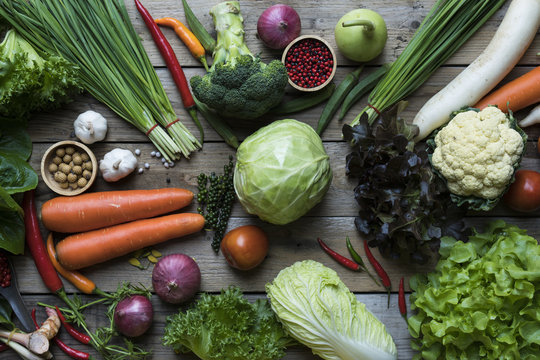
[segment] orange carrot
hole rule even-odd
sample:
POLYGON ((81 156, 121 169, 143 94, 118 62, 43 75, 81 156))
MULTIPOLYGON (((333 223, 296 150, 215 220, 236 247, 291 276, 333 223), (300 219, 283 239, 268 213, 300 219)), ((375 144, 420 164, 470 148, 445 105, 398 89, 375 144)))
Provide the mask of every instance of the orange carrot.
POLYGON ((208 66, 206 60, 205 53, 205 49, 195 35, 181 22, 177 19, 170 17, 166 17, 164 18, 156 19, 154 20, 156 24, 173 28, 176 33, 182 41, 190 51, 192 55, 202 63, 208 72, 208 66))
POLYGON ((540 102, 540 65, 534 69, 494 91, 479 101, 474 107, 481 109, 489 105, 495 105, 504 112, 508 112, 509 109, 515 112, 533 104, 540 102))
POLYGON ((68 236, 57 244, 56 248, 57 258, 61 265, 68 270, 74 270, 97 264, 127 254, 131 252, 169 240, 197 232, 203 229, 205 221, 202 215, 195 213, 181 213, 150 219, 139 220, 92 231, 68 236))
POLYGON ((177 210, 190 204, 193 198, 193 193, 187 189, 169 188, 165 189, 114 191, 91 193, 70 197, 56 197, 44 203, 41 210, 41 215, 44 226, 49 230, 66 233, 81 232, 92 230, 140 219, 153 217, 177 210))
POLYGON ((94 282, 80 273, 76 271, 68 271, 57 261, 56 256, 56 252, 53 241, 53 237, 52 233, 49 233, 46 243, 47 252, 50 259, 54 267, 63 277, 69 281, 78 289, 82 292, 86 294, 92 294, 96 290, 96 286, 94 282))

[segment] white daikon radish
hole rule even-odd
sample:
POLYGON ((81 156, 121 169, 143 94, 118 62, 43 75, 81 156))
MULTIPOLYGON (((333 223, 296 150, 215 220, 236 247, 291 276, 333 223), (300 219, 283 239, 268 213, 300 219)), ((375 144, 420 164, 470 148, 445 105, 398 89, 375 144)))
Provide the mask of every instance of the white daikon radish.
POLYGON ((420 132, 416 139, 418 141, 428 136, 431 132, 449 121, 449 117, 452 112, 476 103, 491 90, 511 71, 521 58, 533 40, 540 26, 540 0, 512 0, 506 13, 494 36, 486 48, 475 60, 444 88, 426 102, 414 118, 413 123, 419 126, 420 132))
POLYGON ((519 122, 519 126, 524 127, 525 127, 540 123, 540 105, 538 105, 528 114, 529 115, 519 122))

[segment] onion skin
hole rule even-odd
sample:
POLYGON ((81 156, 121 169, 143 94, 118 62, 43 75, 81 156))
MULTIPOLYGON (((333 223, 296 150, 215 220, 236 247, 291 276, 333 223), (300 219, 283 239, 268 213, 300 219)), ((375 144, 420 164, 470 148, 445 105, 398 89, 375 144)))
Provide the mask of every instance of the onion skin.
POLYGON ((153 308, 151 302, 147 297, 140 295, 132 295, 120 301, 117 306, 114 313, 114 321, 117 330, 124 335, 130 337, 136 337, 145 333, 151 326, 153 319, 153 308))
POLYGON ((273 49, 283 49, 294 39, 299 36, 301 29, 301 21, 297 12, 290 6, 282 4, 276 4, 266 9, 261 15, 258 20, 257 27, 257 32, 260 39, 269 47, 273 49))
POLYGON ((168 303, 175 304, 185 303, 194 297, 196 293, 200 290, 201 278, 200 270, 196 262, 190 257, 184 254, 171 254, 160 259, 153 269, 152 280, 153 287, 157 295, 164 301, 168 303))

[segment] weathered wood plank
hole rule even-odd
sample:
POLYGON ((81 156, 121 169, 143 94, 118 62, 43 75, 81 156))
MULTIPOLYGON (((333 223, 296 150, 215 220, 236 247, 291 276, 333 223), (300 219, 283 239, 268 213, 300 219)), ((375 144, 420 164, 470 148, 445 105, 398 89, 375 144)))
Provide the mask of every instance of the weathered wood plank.
MULTIPOLYGON (((316 241, 317 236, 323 239, 333 248, 343 254, 347 254, 345 237, 349 236, 353 244, 360 254, 364 255, 360 236, 354 227, 354 219, 349 217, 319 218, 305 217, 288 226, 277 226, 268 224, 252 218, 232 218, 229 224, 231 229, 241 225, 252 224, 260 226, 269 236, 270 246, 268 257, 259 267, 247 272, 238 271, 229 267, 221 254, 217 255, 210 249, 211 234, 200 233, 175 240, 171 240, 156 247, 162 254, 183 253, 196 258, 202 273, 202 291, 218 291, 226 285, 236 285, 251 292, 262 292, 266 283, 272 280, 281 270, 297 261, 309 259, 318 261, 336 270, 347 286, 354 292, 384 292, 383 288, 376 285, 366 274, 349 271, 334 261, 321 250, 316 241)), ((82 272, 94 280, 99 287, 108 291, 115 290, 119 281, 129 281, 151 286, 151 267, 141 271, 128 264, 129 255, 82 270, 82 272)), ((15 257, 14 261, 20 282, 20 288, 23 293, 48 293, 37 273, 34 265, 29 255, 15 257)), ((416 273, 429 271, 433 264, 423 266, 393 261, 389 259, 382 259, 375 249, 374 254, 378 257, 391 278, 396 292, 399 279, 403 276, 407 278, 416 273)), ((540 239, 540 228, 536 218, 499 217, 528 230, 530 235, 540 239)), ((480 229, 494 218, 486 217, 467 218, 467 223, 480 229)), ((66 287, 71 291, 73 287, 66 283, 66 287)))
MULTIPOLYGON (((46 113, 35 114, 30 122, 29 131, 34 142, 53 142, 67 139, 73 136, 73 122, 79 114, 87 110, 93 110, 102 113, 108 120, 108 132, 104 142, 148 142, 147 137, 90 96, 82 95, 61 109, 46 113)), ((421 87, 406 100, 410 103, 401 116, 405 119, 413 119, 415 114, 427 100, 456 76, 463 69, 459 67, 445 67, 440 69, 421 87)), ((315 129, 324 104, 311 109, 288 116, 277 116, 267 115, 259 121, 242 121, 228 120, 241 140, 258 128, 274 120, 285 118, 293 118, 309 124, 315 129)), ((168 72, 162 69, 157 69, 159 76, 178 116, 193 134, 198 137, 198 130, 187 113, 183 108, 179 94, 168 72)), ((367 103, 367 95, 362 100, 353 106, 343 121, 338 121, 337 114, 323 134, 323 141, 342 141, 342 127, 344 123, 349 123, 360 113, 367 103)), ((203 119, 206 142, 223 141, 203 119)), ((504 82, 521 75, 532 68, 528 67, 520 67, 510 73, 504 82)), ((540 126, 536 125, 526 129, 531 139, 536 140, 540 134, 540 126)), ((352 68, 338 68, 336 76, 336 82, 340 82, 352 68)), ((192 75, 204 73, 201 69, 186 69, 186 75, 189 79, 192 75)), ((515 114, 517 119, 522 119, 527 115, 529 108, 515 114)), ((288 94, 298 95, 295 90, 288 86, 288 94)), ((364 70, 364 76, 372 71, 374 67, 369 67, 364 70)))
MULTIPOLYGON (((284 2, 297 10, 302 22, 302 34, 313 34, 323 37, 336 49, 334 34, 335 25, 344 14, 356 8, 367 8, 379 12, 387 24, 388 32, 388 41, 382 54, 371 63, 380 64, 393 61, 401 53, 421 22, 434 4, 435 0, 418 1, 414 0, 400 1, 385 0, 379 1, 363 1, 359 3, 313 0, 292 0, 284 2)), ((254 54, 261 54, 262 59, 266 61, 275 58, 281 58, 281 51, 268 49, 257 37, 257 21, 260 14, 275 2, 266 0, 264 1, 240 1, 241 9, 244 18, 246 43, 254 54)), ((500 22, 508 5, 506 4, 447 62, 451 64, 468 64, 475 59, 490 41, 500 22)), ((141 36, 151 59, 156 66, 165 66, 148 32, 130 0, 125 0, 136 30, 141 36)), ((180 0, 147 1, 143 2, 154 17, 173 16, 185 22, 184 12, 180 0)), ((190 0, 189 3, 194 13, 211 33, 215 35, 212 19, 208 12, 218 1, 190 0)), ((183 66, 200 66, 178 39, 172 30, 165 29, 164 32, 171 43, 180 61, 183 66)), ((536 52, 540 44, 540 40, 537 36, 533 43, 521 60, 521 64, 538 64, 536 52)), ((355 64, 338 54, 338 65, 353 65, 355 64)))
MULTIPOLYGON (((398 359, 410 359, 413 353, 410 347, 410 337, 406 324, 399 314, 397 306, 397 297, 394 293, 391 297, 390 308, 386 306, 387 299, 385 294, 356 294, 357 298, 364 303, 369 310, 382 321, 393 338, 398 350, 398 359)), ((153 296, 152 301, 154 312, 154 319, 152 327, 141 338, 134 340, 144 348, 152 351, 151 359, 168 360, 180 359, 187 360, 194 360, 198 359, 194 354, 175 354, 170 348, 163 345, 161 339, 163 335, 167 316, 177 313, 179 309, 176 305, 164 304, 157 296, 153 296)), ((287 353, 283 360, 298 360, 321 359, 312 354, 310 350, 306 347, 299 345, 287 349, 287 353)), ((85 314, 88 322, 92 328, 106 324, 105 307, 91 307, 85 314)), ((24 300, 30 309, 36 306, 37 302, 41 302, 54 305, 61 305, 61 300, 51 295, 27 295, 24 300)), ((61 331, 60 338, 67 344, 77 349, 89 352, 93 356, 100 357, 92 347, 83 345, 79 343, 68 335, 65 331, 61 331)), ((53 344, 51 348, 56 359, 70 359, 53 344)), ((14 359, 16 355, 12 350, 0 353, 0 360, 14 359)), ((265 294, 250 294, 246 296, 251 301, 260 298, 264 298, 265 294)), ((38 312, 38 319, 45 318, 44 312, 38 312)), ((89 301, 94 297, 83 296, 83 301, 89 301)))
MULTIPOLYGON (((150 156, 153 146, 147 143, 130 144, 120 143, 97 143, 90 146, 98 159, 102 159, 105 153, 117 147, 131 150, 140 149, 139 166, 149 162, 150 168, 140 175, 135 173, 116 183, 108 183, 99 175, 91 191, 102 191, 170 187, 178 187, 187 188, 195 192, 197 191, 197 177, 200 173, 221 172, 223 165, 227 163, 229 155, 234 155, 234 150, 223 143, 206 143, 203 150, 194 154, 191 160, 183 160, 179 162, 173 168, 165 169, 159 160, 150 156)), ((333 180, 330 189, 320 204, 307 213, 307 217, 336 216, 355 216, 358 210, 353 191, 357 183, 356 179, 347 177, 345 170, 345 157, 350 151, 349 145, 344 142, 325 142, 325 147, 329 155, 333 172, 333 180)), ((526 154, 522 162, 522 168, 529 169, 538 169, 540 165, 540 157, 537 152, 536 143, 529 141, 526 154)), ((42 155, 51 143, 36 143, 30 162, 34 169, 39 170, 42 155)), ((501 204, 487 216, 510 214, 517 216, 538 216, 539 212, 527 214, 521 214, 509 210, 501 204)), ((40 201, 44 201, 56 195, 48 189, 44 182, 39 181, 37 195, 40 201)), ((233 216, 248 216, 238 203, 233 207, 233 216)), ((196 203, 186 209, 191 212, 196 210, 196 203)))

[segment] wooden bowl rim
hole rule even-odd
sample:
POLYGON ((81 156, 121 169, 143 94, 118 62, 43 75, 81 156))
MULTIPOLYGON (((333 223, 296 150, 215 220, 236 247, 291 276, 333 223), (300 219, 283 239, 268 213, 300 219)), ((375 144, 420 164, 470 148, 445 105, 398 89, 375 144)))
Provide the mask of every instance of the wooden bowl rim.
POLYGON ((78 195, 86 191, 94 182, 97 176, 98 168, 97 159, 91 149, 84 144, 76 141, 68 140, 64 140, 51 145, 45 152, 41 161, 41 172, 42 178, 46 185, 54 192, 60 195, 67 196, 73 196, 78 195), (66 146, 70 145, 78 147, 85 151, 89 156, 92 163, 92 174, 86 186, 82 188, 77 188, 76 190, 64 189, 60 188, 56 182, 50 179, 50 174, 46 168, 46 160, 52 152, 61 146, 66 146))
POLYGON ((287 46, 283 52, 282 57, 282 63, 285 65, 286 56, 292 46, 298 42, 307 39, 314 39, 320 41, 327 46, 330 51, 332 55, 333 61, 333 68, 331 73, 327 80, 322 84, 316 87, 310 88, 306 88, 296 85, 288 76, 288 81, 291 86, 296 89, 300 91, 308 92, 312 92, 320 90, 326 86, 332 81, 337 69, 337 60, 335 52, 330 43, 323 38, 317 35, 301 35, 290 42, 287 46))

